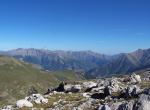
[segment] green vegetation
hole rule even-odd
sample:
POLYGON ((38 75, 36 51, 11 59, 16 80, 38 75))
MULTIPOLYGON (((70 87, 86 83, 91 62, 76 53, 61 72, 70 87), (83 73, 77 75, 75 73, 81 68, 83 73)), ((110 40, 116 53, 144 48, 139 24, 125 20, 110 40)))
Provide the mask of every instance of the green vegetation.
POLYGON ((51 73, 56 77, 57 77, 57 79, 61 80, 59 81, 67 80, 72 81, 76 81, 76 79, 84 79, 84 77, 80 75, 75 74, 73 71, 63 70, 65 71, 61 71, 57 72, 59 71, 51 73))
POLYGON ((11 57, 1 56, 0 57, 0 106, 3 106, 4 102, 6 104, 12 104, 18 99, 24 98, 28 93, 30 88, 35 88, 38 92, 42 94, 42 93, 46 92, 49 87, 59 85, 57 84, 61 82, 59 81, 67 80, 71 80, 71 81, 80 79, 75 73, 71 71, 53 72, 45 72, 40 70, 34 66, 30 64, 20 61, 17 60, 11 57))
POLYGON ((149 88, 150 86, 150 82, 148 81, 144 81, 140 84, 141 88, 149 88))

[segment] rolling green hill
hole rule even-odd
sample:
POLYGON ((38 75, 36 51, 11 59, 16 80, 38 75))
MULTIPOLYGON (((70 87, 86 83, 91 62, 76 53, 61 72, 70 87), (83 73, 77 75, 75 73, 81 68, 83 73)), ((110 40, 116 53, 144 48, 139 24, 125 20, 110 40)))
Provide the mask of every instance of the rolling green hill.
POLYGON ((43 93, 48 89, 46 88, 57 85, 60 81, 67 80, 71 80, 71 81, 75 80, 79 80, 81 77, 75 74, 74 72, 70 71, 49 72, 45 72, 40 70, 33 65, 20 61, 17 60, 11 57, 4 56, 0 56, 0 105, 4 104, 11 104, 16 100, 25 97, 28 93, 29 89, 34 88, 38 91, 38 92, 43 93))

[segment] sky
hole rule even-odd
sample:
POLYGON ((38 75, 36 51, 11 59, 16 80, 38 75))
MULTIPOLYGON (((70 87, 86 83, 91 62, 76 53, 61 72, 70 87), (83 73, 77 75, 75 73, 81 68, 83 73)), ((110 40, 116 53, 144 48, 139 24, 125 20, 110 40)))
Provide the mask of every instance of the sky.
POLYGON ((129 52, 134 51, 137 49, 143 49, 150 48, 150 0, 0 0, 0 50, 8 50, 18 48, 36 48, 40 49, 61 50, 71 50, 75 51, 86 50, 90 50, 101 53, 110 54, 114 54, 122 52, 129 52))

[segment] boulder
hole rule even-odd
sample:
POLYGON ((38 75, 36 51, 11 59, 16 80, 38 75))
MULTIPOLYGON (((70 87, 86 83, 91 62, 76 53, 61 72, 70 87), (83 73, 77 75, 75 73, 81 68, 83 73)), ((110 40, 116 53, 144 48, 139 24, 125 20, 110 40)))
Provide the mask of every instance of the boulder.
POLYGON ((71 92, 72 88, 73 85, 67 84, 68 85, 64 85, 64 92, 71 92))
POLYGON ((129 86, 122 91, 120 96, 122 97, 120 98, 133 98, 131 97, 136 98, 137 98, 140 92, 141 92, 140 88, 136 85, 131 85, 129 86))
MULTIPOLYGON (((110 79, 105 79, 105 80, 98 83, 98 89, 99 88, 109 87, 112 93, 113 92, 118 92, 120 90, 119 83, 117 79, 118 78, 114 78, 110 79)), ((97 89, 97 88, 95 89, 96 91, 97 89)))
POLYGON ((43 104, 48 103, 48 99, 44 98, 41 94, 34 94, 30 96, 25 98, 25 100, 27 100, 31 102, 33 102, 37 104, 43 104))
POLYGON ((65 91, 64 86, 68 84, 64 82, 63 82, 61 83, 60 83, 58 87, 55 89, 53 90, 59 92, 64 92, 65 91))
POLYGON ((123 103, 121 102, 117 102, 115 103, 114 103, 109 107, 113 110, 119 110, 119 106, 123 103))
POLYGON ((117 110, 133 110, 134 102, 135 101, 129 101, 131 102, 126 102, 121 104, 118 108, 117 110))
POLYGON ((81 85, 74 85, 72 88, 73 92, 77 92, 81 91, 82 88, 81 85))
POLYGON ((119 90, 120 89, 118 80, 115 78, 113 78, 110 82, 110 87, 112 92, 118 92, 119 90))
POLYGON ((133 110, 150 110, 150 96, 148 95, 142 94, 139 99, 137 103, 135 105, 133 110))
POLYGON ((29 108, 33 107, 33 104, 27 100, 23 99, 22 100, 18 100, 16 103, 17 108, 29 107, 29 108))
POLYGON ((67 92, 72 92, 73 93, 80 92, 82 88, 81 89, 81 85, 68 85, 70 84, 64 86, 64 91, 67 92))
POLYGON ((150 102, 145 100, 141 101, 143 102, 138 103, 138 105, 133 109, 136 110, 150 110, 150 102))
POLYGON ((141 78, 140 75, 136 75, 135 73, 131 75, 130 79, 131 83, 140 83, 141 82, 141 78))
POLYGON ((106 79, 105 78, 103 85, 102 86, 106 87, 107 86, 111 86, 111 84, 110 80, 106 79))
POLYGON ((111 110, 111 108, 107 105, 100 105, 100 107, 98 107, 98 110, 111 110))
POLYGON ((109 88, 107 87, 105 87, 103 91, 103 93, 95 93, 91 95, 91 98, 98 99, 104 99, 108 96, 111 95, 111 92, 109 88))
POLYGON ((91 81, 89 82, 85 82, 83 83, 83 87, 86 89, 92 88, 97 86, 97 83, 91 81))
POLYGON ((150 101, 150 95, 142 94, 141 93, 139 100, 137 101, 142 102, 143 100, 147 101, 150 101))
POLYGON ((95 92, 102 93, 105 87, 103 85, 102 87, 92 88, 91 92, 95 92))

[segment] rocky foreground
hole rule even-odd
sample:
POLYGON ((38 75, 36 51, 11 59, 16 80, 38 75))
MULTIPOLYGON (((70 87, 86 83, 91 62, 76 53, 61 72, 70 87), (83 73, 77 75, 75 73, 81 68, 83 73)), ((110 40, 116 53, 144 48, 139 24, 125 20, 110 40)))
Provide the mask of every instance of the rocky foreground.
POLYGON ((148 75, 144 76, 136 75, 137 74, 133 74, 130 76, 126 76, 115 78, 106 78, 89 81, 81 82, 62 82, 58 87, 54 88, 49 88, 47 92, 43 95, 36 93, 34 93, 29 96, 17 101, 15 105, 8 105, 0 109, 5 110, 14 110, 18 109, 23 110, 31 110, 29 109, 36 110, 150 110, 150 90, 149 85, 150 81, 148 75))

